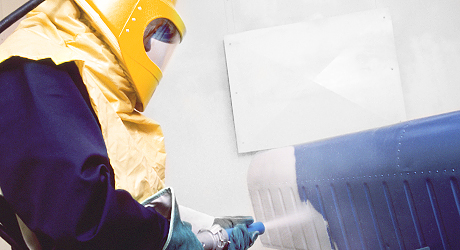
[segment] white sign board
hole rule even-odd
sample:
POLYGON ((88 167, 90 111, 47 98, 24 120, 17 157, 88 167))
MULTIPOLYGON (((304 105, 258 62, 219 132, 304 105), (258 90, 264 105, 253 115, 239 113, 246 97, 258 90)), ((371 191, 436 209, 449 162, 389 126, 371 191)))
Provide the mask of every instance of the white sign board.
POLYGON ((406 116, 394 40, 391 16, 386 9, 376 9, 347 15, 233 34, 225 37, 225 48, 238 149, 241 153, 304 143, 391 124, 406 120, 406 116))

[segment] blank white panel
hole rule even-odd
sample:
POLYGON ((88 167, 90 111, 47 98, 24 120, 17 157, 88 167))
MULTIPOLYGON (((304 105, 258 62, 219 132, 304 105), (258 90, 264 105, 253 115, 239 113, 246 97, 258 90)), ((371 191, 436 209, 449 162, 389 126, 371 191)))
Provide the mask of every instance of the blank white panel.
POLYGON ((262 29, 231 35, 225 37, 226 55, 236 133, 239 152, 254 151, 303 143, 404 121, 406 117, 392 27, 391 16, 386 9, 376 9, 341 16, 313 21, 262 29))

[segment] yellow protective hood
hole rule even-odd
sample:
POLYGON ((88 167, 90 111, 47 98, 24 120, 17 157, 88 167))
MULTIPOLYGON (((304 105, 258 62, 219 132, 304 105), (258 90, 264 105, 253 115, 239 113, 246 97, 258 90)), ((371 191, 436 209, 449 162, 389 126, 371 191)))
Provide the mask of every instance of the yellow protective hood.
POLYGON ((112 37, 118 43, 124 64, 132 79, 137 95, 136 109, 143 111, 152 96, 154 91, 162 77, 162 71, 177 44, 181 41, 185 33, 185 25, 175 9, 171 0, 74 0, 92 19, 95 24, 106 37, 112 37), (153 46, 152 52, 149 50, 153 46))
POLYGON ((104 35, 96 27, 90 18, 72 0, 47 0, 29 14, 16 30, 0 47, 0 62, 14 56, 18 56, 34 60, 50 58, 57 64, 74 61, 80 69, 81 75, 89 94, 93 108, 98 116, 111 164, 115 173, 116 189, 126 189, 138 201, 145 199, 164 187, 164 177, 165 152, 163 134, 159 125, 135 110, 136 101, 136 95, 130 78, 119 59, 119 49, 113 39, 104 35))

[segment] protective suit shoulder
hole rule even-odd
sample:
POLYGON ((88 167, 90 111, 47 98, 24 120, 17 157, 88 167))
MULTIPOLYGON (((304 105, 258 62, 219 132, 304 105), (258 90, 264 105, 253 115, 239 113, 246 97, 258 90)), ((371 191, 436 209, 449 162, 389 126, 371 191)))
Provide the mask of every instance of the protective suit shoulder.
POLYGON ((124 69, 124 65, 118 60, 118 55, 115 48, 106 42, 105 36, 92 27, 92 21, 72 0, 47 0, 27 15, 15 31, 0 47, 0 62, 14 56, 37 60, 49 58, 57 65, 67 62, 74 61, 78 67, 85 85, 90 96, 92 106, 98 117, 111 163, 115 173, 115 188, 127 190, 137 200, 143 200, 164 187, 164 174, 165 154, 163 136, 160 126, 152 120, 135 111, 136 95, 129 76, 124 69))
POLYGON ((52 59, 54 63, 58 65, 70 61, 80 61, 82 58, 66 46, 66 39, 63 32, 60 32, 47 14, 35 10, 28 14, 26 19, 22 20, 18 27, 0 46, 0 63, 11 57, 18 56, 33 60, 39 60, 48 58, 52 59))

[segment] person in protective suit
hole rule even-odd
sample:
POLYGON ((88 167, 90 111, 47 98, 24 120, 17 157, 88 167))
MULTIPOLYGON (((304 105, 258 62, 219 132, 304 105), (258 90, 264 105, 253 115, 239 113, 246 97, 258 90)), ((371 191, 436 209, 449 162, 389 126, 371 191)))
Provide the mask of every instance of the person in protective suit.
MULTIPOLYGON (((164 186, 165 154, 162 131, 158 124, 140 113, 144 110, 162 76, 162 71, 172 50, 182 40, 186 29, 174 7, 172 0, 47 0, 27 15, 15 31, 0 47, 0 102, 2 106, 0 117, 0 191, 3 196, 0 202, 18 219, 10 225, 17 225, 25 240, 18 239, 20 247, 36 249, 203 249, 195 235, 197 228, 223 221, 178 206, 172 189, 164 186), (186 223, 185 217, 193 218, 186 223), (188 222, 196 226, 191 228, 188 222)), ((252 245, 258 232, 248 233, 245 226, 238 225, 228 249, 245 249, 252 245)), ((230 226, 240 223, 250 225, 252 218, 244 216, 241 220, 223 219, 230 226)))

